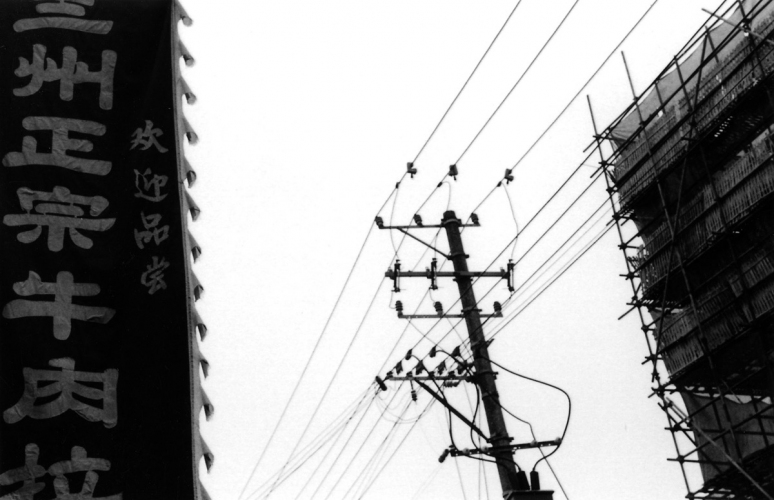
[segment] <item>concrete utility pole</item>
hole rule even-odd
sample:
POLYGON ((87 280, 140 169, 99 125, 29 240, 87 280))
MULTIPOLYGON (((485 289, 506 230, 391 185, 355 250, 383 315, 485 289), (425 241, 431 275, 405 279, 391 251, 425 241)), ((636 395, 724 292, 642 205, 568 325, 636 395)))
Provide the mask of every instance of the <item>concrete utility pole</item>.
POLYGON ((460 231, 461 221, 457 219, 454 211, 446 211, 441 223, 446 232, 450 249, 450 256, 454 269, 464 315, 474 359, 475 373, 475 382, 481 389, 483 403, 490 434, 491 454, 496 462, 504 499, 508 500, 515 497, 513 492, 519 488, 520 483, 512 456, 511 439, 508 434, 496 387, 495 374, 492 369, 475 296, 471 279, 474 274, 469 272, 460 231))
MULTIPOLYGON (((395 301, 399 318, 409 319, 453 317, 464 318, 468 330, 475 371, 471 377, 435 374, 430 371, 427 376, 420 376, 421 371, 428 371, 420 361, 413 376, 410 370, 405 377, 395 376, 390 370, 384 380, 377 376, 376 381, 382 390, 387 390, 386 381, 402 381, 409 380, 417 384, 475 432, 487 440, 490 446, 484 449, 460 450, 453 446, 446 450, 438 461, 443 462, 449 454, 454 457, 484 454, 494 457, 505 500, 531 499, 536 500, 553 500, 553 491, 540 489, 539 474, 533 470, 528 481, 526 472, 521 469, 518 473, 513 457, 514 450, 559 445, 562 440, 512 444, 512 439, 508 434, 496 387, 496 375, 492 368, 482 327, 481 318, 473 288, 473 278, 498 278, 508 281, 508 289, 513 292, 513 264, 509 263, 507 271, 502 269, 498 272, 469 272, 461 237, 461 227, 479 227, 478 218, 472 213, 472 224, 462 224, 453 211, 446 211, 440 225, 424 225, 417 214, 414 219, 416 226, 385 226, 381 217, 376 217, 376 224, 380 229, 397 230, 411 237, 452 262, 454 272, 444 272, 437 270, 435 258, 431 267, 424 272, 401 271, 399 261, 384 275, 394 281, 394 292, 400 292, 399 278, 426 278, 431 280, 431 289, 437 289, 436 280, 440 277, 453 277, 457 281, 462 309, 461 315, 444 313, 440 302, 436 302, 436 314, 403 314, 402 301, 395 301), (442 390, 435 391, 422 380, 462 380, 474 382, 480 389, 489 430, 489 437, 464 415, 453 407, 445 397, 442 390), (409 233, 409 229, 425 229, 442 228, 446 231, 450 250, 447 254, 409 233)), ((502 317, 501 305, 495 301, 493 314, 486 314, 482 317, 502 317)), ((409 349, 405 360, 413 356, 409 349)), ((402 370, 398 364, 396 368, 398 375, 402 370)), ((435 347, 429 357, 435 357, 435 347)))

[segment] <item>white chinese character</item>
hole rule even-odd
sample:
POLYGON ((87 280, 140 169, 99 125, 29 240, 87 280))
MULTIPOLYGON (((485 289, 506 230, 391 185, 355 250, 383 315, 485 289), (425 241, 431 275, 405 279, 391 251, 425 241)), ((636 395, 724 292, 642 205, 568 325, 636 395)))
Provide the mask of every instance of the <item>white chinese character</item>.
POLYGON ((153 264, 146 266, 146 270, 141 277, 141 283, 145 286, 149 288, 149 294, 153 294, 160 289, 166 289, 167 286, 164 280, 164 276, 163 271, 171 265, 162 257, 159 261, 159 257, 153 256, 153 264))
POLYGON ((141 213, 142 221, 145 228, 145 231, 134 230, 135 238, 137 244, 140 249, 144 249, 144 244, 150 243, 153 240, 157 246, 163 241, 168 238, 169 226, 167 225, 159 227, 159 224, 161 220, 161 214, 152 214, 146 217, 144 213, 141 213))
POLYGON ((152 172, 148 167, 142 175, 138 170, 134 169, 135 177, 135 183, 137 190, 134 197, 142 198, 154 202, 162 201, 168 194, 161 194, 161 188, 167 184, 168 176, 160 176, 155 174, 151 177, 152 172))
POLYGON ((115 314, 115 309, 103 307, 76 305, 72 303, 72 297, 81 297, 96 296, 101 292, 99 285, 91 283, 74 283, 74 279, 71 273, 64 271, 58 273, 56 283, 41 282, 40 275, 30 270, 28 280, 15 283, 13 288, 17 295, 25 296, 40 295, 55 295, 55 301, 35 301, 16 299, 6 304, 2 312, 3 317, 10 319, 30 317, 53 317, 53 333, 55 338, 59 340, 68 340, 71 330, 71 319, 107 324, 115 314))
POLYGON ((100 219, 83 219, 84 210, 75 205, 81 205, 89 207, 89 215, 94 216, 100 215, 107 207, 109 203, 105 198, 99 196, 91 197, 72 195, 68 189, 57 185, 52 192, 44 192, 34 191, 24 186, 16 191, 22 208, 27 214, 10 214, 5 216, 3 220, 4 224, 10 226, 37 225, 35 228, 18 234, 17 239, 23 243, 31 243, 37 240, 42 232, 42 226, 47 226, 49 230, 48 237, 48 249, 58 253, 63 247, 65 230, 69 233, 71 239, 79 248, 90 249, 93 245, 92 240, 81 234, 78 230, 105 231, 113 226, 116 218, 100 219), (36 201, 46 202, 34 205, 36 201), (34 210, 37 214, 29 213, 34 210))
POLYGON ((6 423, 13 424, 27 417, 34 419, 46 419, 58 416, 69 410, 73 410, 84 419, 91 422, 102 422, 105 427, 112 428, 117 424, 117 393, 118 369, 108 369, 104 373, 82 372, 74 371, 75 362, 71 357, 49 360, 49 365, 61 370, 38 370, 30 368, 23 368, 24 384, 24 393, 16 405, 4 411, 3 416, 6 423), (93 407, 79 399, 75 399, 74 395, 96 401, 102 401, 102 408, 93 407), (40 404, 37 399, 48 398, 60 394, 56 399, 40 404), (102 390, 84 384, 102 384, 102 390))
POLYGON ((155 146, 162 154, 168 151, 168 149, 160 145, 157 138, 163 135, 163 131, 159 128, 154 128, 153 122, 149 120, 145 120, 145 126, 144 130, 141 128, 137 128, 132 135, 134 137, 130 149, 134 149, 138 146, 142 146, 142 150, 148 150, 151 146, 155 146))
POLYGON ((19 77, 31 76, 30 82, 24 87, 12 90, 15 96, 31 96, 40 90, 44 82, 51 82, 60 81, 60 98, 65 101, 71 101, 73 97, 73 88, 75 84, 86 83, 100 83, 100 108, 107 110, 112 109, 113 103, 113 84, 117 55, 114 51, 106 50, 102 52, 102 66, 99 72, 90 72, 88 66, 85 62, 77 62, 77 51, 72 47, 65 47, 63 51, 62 68, 58 67, 55 61, 45 57, 47 49, 44 45, 34 44, 32 63, 24 58, 20 58, 19 66, 15 71, 15 75, 19 77))
POLYGON ((22 146, 22 152, 11 152, 6 154, 2 162, 5 167, 15 167, 29 165, 48 165, 61 167, 71 170, 103 176, 108 174, 112 167, 111 162, 106 161, 80 158, 66 155, 67 150, 82 152, 90 152, 93 148, 93 143, 84 139, 69 139, 69 132, 101 136, 105 134, 106 129, 104 125, 91 121, 51 117, 28 117, 23 120, 22 125, 27 130, 52 130, 52 144, 50 153, 42 153, 37 151, 37 140, 31 136, 24 136, 22 146))
MULTIPOLYGON (((93 34, 106 34, 111 31, 113 22, 100 20, 94 21, 79 19, 72 17, 46 17, 22 19, 14 23, 14 30, 18 32, 46 28, 54 28, 80 31, 93 34)), ((85 9, 80 5, 93 6, 96 0, 58 0, 53 1, 35 0, 40 3, 36 7, 37 12, 43 14, 64 14, 68 16, 74 16, 81 17, 85 15, 85 9)))
POLYGON ((45 488, 45 483, 34 481, 46 475, 46 469, 38 464, 39 452, 38 446, 33 443, 25 445, 25 465, 5 472, 0 477, 0 485, 7 486, 17 483, 22 482, 22 486, 18 489, 6 495, 0 497, 0 500, 32 500, 35 494, 41 491, 45 488))
POLYGON ((109 471, 111 467, 111 462, 105 459, 89 458, 85 449, 75 445, 71 450, 71 460, 59 462, 49 467, 48 473, 54 477, 54 488, 57 495, 56 500, 77 500, 88 499, 121 500, 123 494, 118 494, 107 497, 92 497, 98 480, 98 475, 95 471, 109 471), (79 472, 86 472, 85 479, 80 493, 71 493, 68 479, 64 475, 79 472))

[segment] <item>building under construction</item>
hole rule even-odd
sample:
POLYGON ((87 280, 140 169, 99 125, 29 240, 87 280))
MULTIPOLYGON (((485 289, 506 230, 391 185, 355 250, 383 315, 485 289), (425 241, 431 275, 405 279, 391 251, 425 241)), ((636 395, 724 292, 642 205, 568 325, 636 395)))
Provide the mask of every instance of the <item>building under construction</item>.
POLYGON ((774 494, 774 215, 774 0, 750 0, 724 3, 644 92, 633 91, 634 103, 597 137, 610 196, 633 291, 632 312, 639 312, 648 345, 655 393, 667 416, 688 491, 687 498, 772 498, 774 494))

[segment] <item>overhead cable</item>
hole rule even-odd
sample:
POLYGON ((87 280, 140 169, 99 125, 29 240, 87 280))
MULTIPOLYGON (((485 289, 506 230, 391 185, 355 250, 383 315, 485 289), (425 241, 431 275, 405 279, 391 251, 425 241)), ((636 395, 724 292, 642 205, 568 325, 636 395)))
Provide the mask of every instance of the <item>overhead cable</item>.
MULTIPOLYGON (((290 454, 293 455, 304 438, 327 396, 348 356, 372 308, 385 280, 383 278, 380 283, 367 308, 365 313, 352 337, 327 386, 319 400, 312 414, 303 430, 297 440, 290 454)), ((274 490, 274 486, 269 493, 274 490)))
POLYGON ((506 95, 474 137, 458 158, 455 164, 459 163, 484 130, 500 109, 532 67, 560 29, 578 4, 580 0, 575 0, 575 1, 560 22, 535 56, 513 86, 506 95))
POLYGON ((516 168, 553 127, 602 69, 607 63, 650 12, 659 0, 654 0, 651 4, 615 47, 611 51, 590 77, 577 92, 561 111, 541 134, 518 160, 513 166, 512 169, 516 168))
MULTIPOLYGON (((369 229, 338 296, 322 330, 321 331, 300 375, 291 393, 269 438, 237 498, 241 499, 271 445, 278 430, 285 418, 285 416, 308 370, 327 331, 329 325, 335 313, 359 262, 373 229, 373 224, 369 224, 369 229)), ((392 197, 397 192, 397 184, 381 207, 379 211, 383 209, 392 197)), ((402 179, 408 174, 403 174, 402 179)))
POLYGON ((505 22, 495 36, 484 53, 463 85, 433 130, 428 138, 420 149, 412 163, 416 163, 418 159, 454 105, 461 94, 468 84, 490 50, 502 32, 521 3, 522 0, 518 0, 518 1, 508 16, 505 22))
POLYGON ((433 398, 431 398, 428 404, 420 415, 420 418, 415 421, 408 430, 401 441, 381 468, 373 478, 365 489, 360 495, 359 498, 363 498, 368 491, 378 479, 405 442, 408 437, 417 425, 417 424, 421 419, 433 405, 437 401, 433 398))

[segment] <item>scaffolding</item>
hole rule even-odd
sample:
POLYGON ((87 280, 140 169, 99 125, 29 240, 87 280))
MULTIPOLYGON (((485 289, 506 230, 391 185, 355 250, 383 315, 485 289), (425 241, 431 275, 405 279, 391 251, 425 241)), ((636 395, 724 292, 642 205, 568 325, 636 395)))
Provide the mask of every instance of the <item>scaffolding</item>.
POLYGON ((771 499, 774 495, 774 225, 774 0, 725 1, 647 89, 638 95, 629 77, 634 101, 610 126, 594 135, 627 268, 626 278, 632 285, 631 312, 638 312, 648 347, 654 390, 666 417, 690 499, 771 499), (687 468, 699 468, 703 481, 697 485, 687 468))

